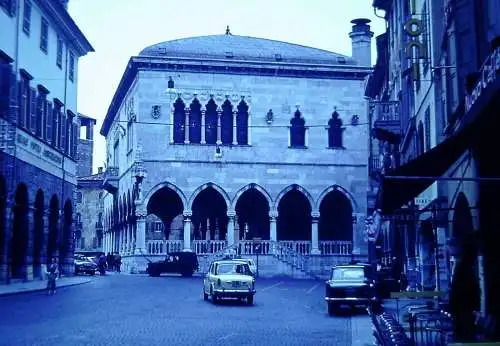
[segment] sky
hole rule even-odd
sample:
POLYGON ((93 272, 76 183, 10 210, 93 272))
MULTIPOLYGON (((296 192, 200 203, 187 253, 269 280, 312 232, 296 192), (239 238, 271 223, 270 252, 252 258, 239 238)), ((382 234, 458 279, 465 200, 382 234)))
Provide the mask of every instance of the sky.
POLYGON ((143 48, 156 43, 193 36, 224 34, 228 24, 232 34, 265 38, 304 45, 327 50, 346 55, 351 55, 351 42, 348 35, 352 27, 351 20, 357 18, 367 18, 373 20, 370 24, 375 35, 372 44, 372 63, 375 63, 375 36, 384 32, 385 24, 383 19, 376 16, 371 5, 374 0, 194 0, 186 1, 164 0, 69 0, 68 11, 96 51, 81 58, 79 62, 78 89, 78 112, 97 119, 94 141, 94 174, 105 161, 105 138, 99 134, 102 123, 130 56, 136 56, 143 48))

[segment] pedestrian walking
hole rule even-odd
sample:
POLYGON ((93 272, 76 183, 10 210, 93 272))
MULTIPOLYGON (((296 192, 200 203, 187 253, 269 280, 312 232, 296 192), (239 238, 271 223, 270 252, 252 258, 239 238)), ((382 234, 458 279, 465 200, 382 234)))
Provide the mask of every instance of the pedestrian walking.
POLYGON ((114 259, 115 266, 115 270, 119 273, 121 272, 121 267, 122 261, 121 257, 119 253, 116 253, 114 259))
POLYGON ((49 295, 57 293, 56 292, 56 281, 58 278, 59 271, 58 267, 57 259, 53 257, 52 262, 49 266, 48 266, 46 274, 47 274, 48 281, 47 286, 48 293, 49 295))

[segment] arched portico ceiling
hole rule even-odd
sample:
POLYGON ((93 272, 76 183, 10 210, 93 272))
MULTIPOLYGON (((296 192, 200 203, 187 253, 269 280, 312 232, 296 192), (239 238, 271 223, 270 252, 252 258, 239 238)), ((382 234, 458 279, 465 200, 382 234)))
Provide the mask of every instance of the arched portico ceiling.
POLYGON ((168 182, 163 182, 156 185, 152 188, 149 191, 146 195, 144 199, 144 206, 148 205, 151 198, 155 193, 163 188, 168 188, 177 193, 177 194, 181 200, 183 205, 184 210, 188 204, 187 198, 181 190, 180 188, 173 184, 168 182))
POLYGON ((237 191, 232 201, 231 205, 231 209, 234 210, 239 199, 246 191, 253 189, 260 192, 266 199, 268 203, 270 210, 273 206, 273 201, 271 197, 267 191, 261 186, 259 184, 253 183, 249 183, 251 184, 246 185, 237 191))
POLYGON ((188 208, 186 209, 191 210, 192 210, 192 206, 195 199, 198 194, 205 190, 209 188, 212 188, 221 194, 226 204, 227 209, 231 206, 231 200, 226 192, 218 185, 214 183, 210 182, 208 182, 198 187, 192 194, 187 204, 188 208))
POLYGON ((300 192, 306 197, 309 202, 310 206, 313 211, 315 210, 315 204, 314 200, 308 191, 303 187, 297 184, 293 184, 284 188, 277 196, 275 200, 273 209, 276 211, 278 207, 281 200, 285 194, 293 190, 299 191, 300 192))
POLYGON ((352 196, 347 190, 342 187, 338 185, 332 185, 321 192, 313 209, 318 210, 319 210, 321 203, 326 196, 330 193, 335 191, 339 192, 345 196, 349 201, 351 205, 352 209, 354 213, 358 212, 358 206, 355 200, 352 196))

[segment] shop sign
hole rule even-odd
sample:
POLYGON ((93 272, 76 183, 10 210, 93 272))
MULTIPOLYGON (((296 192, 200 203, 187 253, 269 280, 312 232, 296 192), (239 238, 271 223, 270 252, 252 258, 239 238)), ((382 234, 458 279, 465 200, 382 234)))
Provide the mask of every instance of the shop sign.
POLYGON ((498 47, 487 57, 482 67, 479 71, 480 78, 476 85, 473 89, 471 93, 465 97, 465 111, 468 112, 480 96, 483 90, 489 85, 497 79, 497 73, 500 69, 500 47, 498 47))
MULTIPOLYGON (((409 38, 408 42, 405 48, 405 54, 406 58, 410 59, 413 73, 413 79, 414 81, 418 80, 420 76, 419 69, 419 59, 426 59, 426 48, 419 38, 423 33, 424 27, 422 20, 414 17, 412 17, 406 21, 404 25, 404 29, 409 38), (414 50, 415 48, 417 52, 415 57, 414 50)), ((412 5, 412 14, 416 14, 416 6, 413 0, 412 5)))

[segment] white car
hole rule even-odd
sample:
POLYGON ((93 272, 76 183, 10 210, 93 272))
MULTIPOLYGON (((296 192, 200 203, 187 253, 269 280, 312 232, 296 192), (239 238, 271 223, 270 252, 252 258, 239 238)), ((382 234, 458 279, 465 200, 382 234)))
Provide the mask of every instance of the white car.
POLYGON ((234 259, 237 261, 241 261, 247 263, 249 266, 251 271, 255 276, 257 273, 257 266, 254 260, 253 259, 245 258, 238 258, 234 259))

